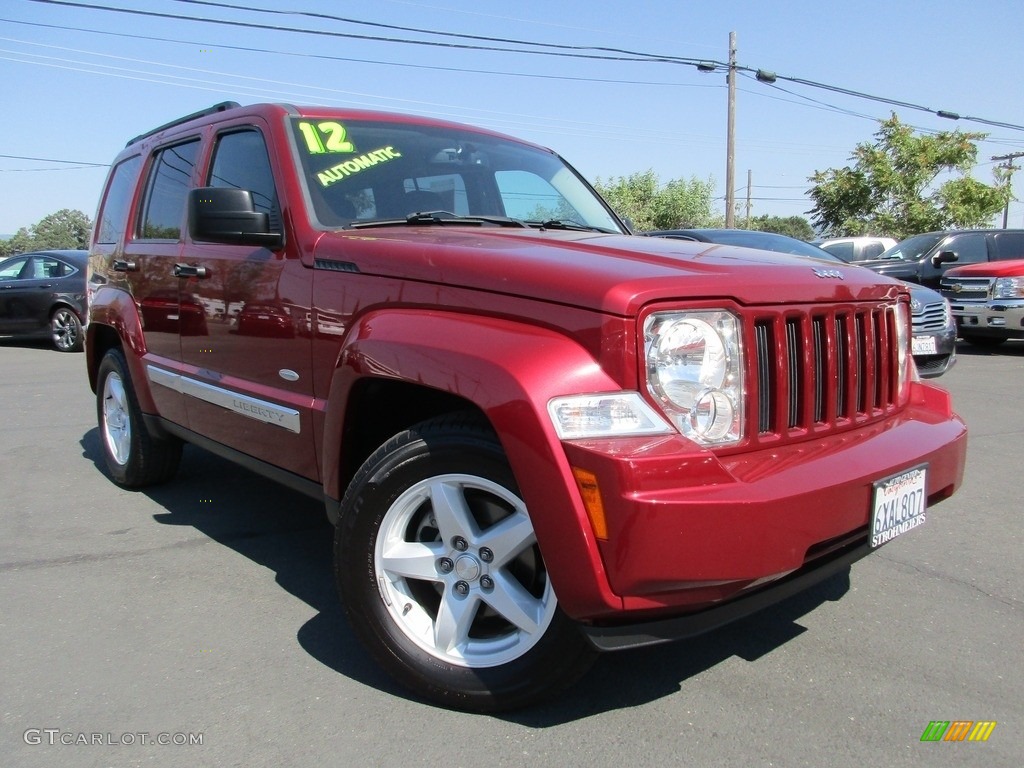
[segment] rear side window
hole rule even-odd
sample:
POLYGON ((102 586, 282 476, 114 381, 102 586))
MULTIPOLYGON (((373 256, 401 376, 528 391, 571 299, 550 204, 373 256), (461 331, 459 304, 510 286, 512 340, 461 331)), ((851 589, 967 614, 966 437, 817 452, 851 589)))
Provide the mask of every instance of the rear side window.
POLYGON ((137 174, 141 160, 141 156, 134 156, 123 161, 117 165, 111 175, 106 197, 99 215, 96 228, 97 233, 96 242, 103 244, 112 244, 118 242, 120 236, 125 230, 125 224, 137 174))
POLYGON ((1024 233, 1012 232, 997 233, 993 236, 995 244, 995 259, 1024 259, 1024 233))
POLYGON ((829 243, 822 246, 823 249, 836 256, 846 261, 852 261, 855 259, 854 246, 852 242, 845 242, 841 243, 829 243))
POLYGON ((180 239, 187 196, 196 163, 200 142, 196 140, 162 149, 156 155, 150 174, 143 203, 143 213, 139 229, 139 236, 144 239, 180 239))
POLYGON ((75 270, 57 259, 46 256, 38 256, 33 258, 30 279, 45 279, 62 277, 73 273, 75 270))
POLYGON ((219 137, 207 185, 215 187, 228 187, 252 191, 254 210, 268 213, 271 231, 280 231, 280 216, 276 188, 264 138, 258 131, 248 129, 225 134, 219 137))
POLYGON ((884 244, 880 243, 868 243, 863 246, 861 257, 862 260, 869 260, 874 259, 881 255, 884 252, 885 248, 884 244))

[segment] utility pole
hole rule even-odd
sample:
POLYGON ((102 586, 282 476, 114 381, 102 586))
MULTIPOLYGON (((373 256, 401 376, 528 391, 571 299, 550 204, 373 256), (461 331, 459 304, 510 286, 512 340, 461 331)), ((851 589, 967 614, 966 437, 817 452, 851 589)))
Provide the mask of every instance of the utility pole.
POLYGON ((729 65, 727 78, 728 88, 727 146, 726 191, 726 203, 725 226, 732 229, 735 225, 735 196, 734 192, 735 184, 734 173, 735 151, 735 109, 736 87, 736 32, 729 32, 729 65))
MULTIPOLYGON (((1000 167, 1006 168, 1007 174, 1007 184, 1012 195, 1012 185, 1011 181, 1013 172, 1021 167, 1013 165, 1013 159, 1024 156, 1024 152, 1015 152, 1007 155, 990 157, 992 161, 1005 161, 1005 165, 1000 167)), ((1009 195, 1004 208, 1002 229, 1006 229, 1008 225, 1009 195)))
POLYGON ((746 205, 746 219, 745 228, 749 230, 750 228, 751 214, 751 201, 752 179, 752 170, 748 169, 747 178, 746 205))

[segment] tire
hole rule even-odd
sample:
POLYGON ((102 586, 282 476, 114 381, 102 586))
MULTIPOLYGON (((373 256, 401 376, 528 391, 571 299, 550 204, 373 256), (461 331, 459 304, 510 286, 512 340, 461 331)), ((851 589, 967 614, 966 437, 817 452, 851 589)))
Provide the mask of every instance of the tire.
POLYGON ((983 348, 995 348, 1001 345, 1007 341, 1007 337, 989 336, 966 334, 961 334, 962 339, 971 345, 983 348))
POLYGON ((97 415, 105 463, 115 483, 126 488, 139 488, 168 481, 176 472, 181 458, 182 444, 177 438, 157 438, 150 434, 145 425, 132 384, 125 358, 120 349, 111 349, 106 353, 99 366, 97 380, 97 415))
POLYGON ((56 308, 53 312, 50 319, 51 338, 56 349, 62 352, 77 352, 83 349, 83 334, 81 322, 75 312, 70 307, 62 306, 56 308))
POLYGON ((517 708, 551 696, 585 674, 596 654, 573 623, 560 610, 536 542, 533 526, 503 452, 494 434, 469 416, 450 416, 428 421, 392 438, 369 458, 355 476, 343 500, 335 540, 335 576, 350 624, 377 662, 399 682, 423 698, 451 708, 482 713, 517 708))

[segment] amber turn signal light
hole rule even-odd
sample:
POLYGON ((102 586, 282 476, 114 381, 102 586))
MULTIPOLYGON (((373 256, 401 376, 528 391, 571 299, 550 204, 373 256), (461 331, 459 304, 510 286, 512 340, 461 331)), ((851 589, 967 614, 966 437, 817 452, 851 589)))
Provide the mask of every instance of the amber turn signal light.
POLYGON ((595 535, 598 539, 607 540, 608 536, 607 524, 601 494, 596 475, 589 471, 574 467, 572 471, 580 491, 585 508, 595 535))

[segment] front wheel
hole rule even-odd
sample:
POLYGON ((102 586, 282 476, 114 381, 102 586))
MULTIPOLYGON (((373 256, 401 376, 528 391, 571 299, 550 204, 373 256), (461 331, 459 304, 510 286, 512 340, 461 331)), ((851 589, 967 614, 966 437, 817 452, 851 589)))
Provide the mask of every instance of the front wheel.
POLYGON ((118 349, 111 349, 106 353, 99 366, 97 378, 97 415, 106 467, 117 484, 127 488, 138 488, 166 481, 175 474, 181 458, 182 444, 177 438, 159 438, 150 434, 144 423, 123 353, 118 349))
POLYGON ((560 610, 537 544, 531 519, 496 437, 469 417, 445 417, 424 423, 393 438, 370 457, 357 474, 344 498, 335 541, 335 572, 350 623, 378 662, 395 678, 421 696, 450 707, 474 711, 494 711, 524 706, 563 688, 584 673, 595 655, 576 627, 560 610))

